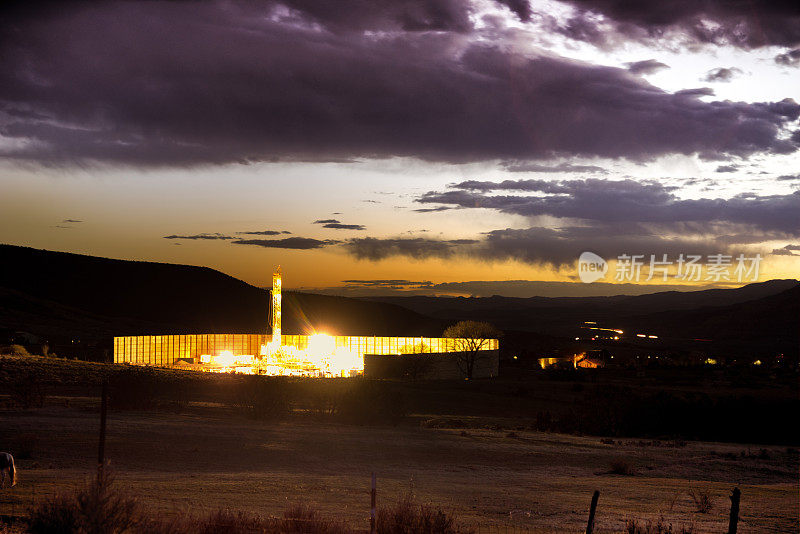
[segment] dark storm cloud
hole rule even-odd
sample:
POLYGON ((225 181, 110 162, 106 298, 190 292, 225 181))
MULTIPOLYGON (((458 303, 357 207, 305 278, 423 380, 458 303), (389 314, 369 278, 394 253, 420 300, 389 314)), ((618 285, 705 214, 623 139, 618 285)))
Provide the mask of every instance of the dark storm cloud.
POLYGON ((726 68, 722 67, 709 70, 702 79, 703 81, 712 82, 728 82, 737 75, 742 73, 742 70, 735 67, 726 68))
POLYGON ((194 240, 230 240, 235 238, 219 233, 200 233, 202 234, 186 235, 172 235, 164 236, 164 239, 194 240))
POLYGON ((242 240, 231 241, 232 244, 241 245, 249 245, 270 248, 305 250, 317 249, 332 245, 340 242, 333 240, 319 240, 311 238, 294 237, 271 240, 262 239, 242 240))
MULTIPOLYGON (((0 157, 62 166, 100 162, 150 166, 182 166, 286 160, 332 161, 401 156, 448 162, 551 159, 560 155, 644 159, 670 153, 747 155, 759 152, 792 153, 800 139, 785 139, 781 131, 800 111, 796 103, 702 102, 705 91, 667 93, 623 69, 591 65, 557 57, 526 57, 464 35, 459 1, 383 3, 373 8, 369 2, 323 3, 298 0, 279 10, 275 3, 111 2, 68 3, 35 16, 9 18, 0 30, 0 135, 8 138, 0 157), (446 29, 442 31, 347 31, 396 27, 408 30, 446 29)), ((524 17, 520 2, 504 2, 524 17)))
POLYGON ((716 168, 715 172, 720 173, 730 173, 735 172, 740 168, 736 165, 721 165, 716 168))
POLYGON ((323 225, 323 228, 335 229, 350 230, 364 230, 367 228, 363 225, 357 224, 330 223, 329 223, 323 225))
POLYGON ((413 281, 398 279, 382 279, 362 280, 354 279, 352 280, 343 280, 342 283, 346 284, 348 289, 365 288, 400 289, 409 289, 428 288, 433 287, 432 281, 413 281))
POLYGON ((609 172, 601 167, 593 165, 577 165, 564 162, 554 165, 539 164, 530 162, 504 162, 504 168, 510 172, 525 172, 548 173, 593 173, 606 174, 609 172))
POLYGON ((291 234, 291 232, 283 230, 282 231, 272 230, 265 230, 261 231, 246 231, 236 232, 237 235, 257 235, 272 236, 284 234, 291 234))
POLYGON ((449 257, 458 251, 458 247, 477 243, 477 240, 440 240, 420 238, 378 238, 368 237, 348 240, 343 245, 350 254, 359 259, 366 259, 374 261, 393 256, 406 256, 418 259, 422 259, 434 257, 449 257))
MULTIPOLYGON (((464 33, 474 30, 470 18, 472 7, 470 2, 462 0, 339 0, 332 2, 314 0, 282 0, 265 2, 273 7, 275 15, 284 18, 287 22, 294 21, 301 23, 317 23, 334 32, 393 31, 419 32, 424 31, 448 31, 464 33), (284 13, 285 8, 295 12, 284 13)), ((522 21, 529 21, 532 9, 526 0, 496 0, 497 4, 505 6, 522 21)))
POLYGON ((708 96, 712 96, 715 94, 713 88, 703 87, 701 88, 695 88, 680 90, 674 94, 678 96, 693 98, 698 97, 708 96))
POLYGON ((561 218, 580 219, 605 223, 655 223, 667 227, 678 221, 692 223, 705 223, 722 222, 752 226, 762 231, 774 230, 800 234, 800 190, 790 194, 764 195, 742 194, 726 199, 718 198, 682 199, 675 195, 676 188, 655 182, 639 182, 632 180, 585 179, 556 181, 528 180, 493 182, 466 181, 452 186, 453 190, 442 192, 429 192, 418 198, 417 202, 456 206, 463 208, 486 208, 506 213, 531 217, 546 215, 561 218), (515 191, 540 193, 540 195, 488 195, 492 191, 515 191))
POLYGON ((783 46, 796 46, 800 41, 800 3, 795 0, 665 0, 654 2, 619 0, 563 0, 579 9, 579 14, 568 22, 567 27, 582 27, 582 32, 566 31, 561 32, 591 42, 598 42, 596 15, 600 13, 613 23, 615 32, 627 38, 645 41, 661 39, 667 31, 679 32, 690 42, 723 45, 727 44, 744 48, 753 48, 772 45, 783 46))
POLYGON ((787 66, 800 66, 800 48, 796 48, 798 49, 790 50, 785 53, 780 54, 775 57, 775 62, 780 65, 787 66))
POLYGON ((545 264, 558 266, 574 264, 581 253, 590 250, 609 260, 623 254, 640 254, 648 258, 653 253, 659 258, 664 254, 674 258, 681 254, 697 254, 706 255, 725 251, 729 248, 714 242, 714 238, 669 238, 653 234, 636 226, 622 225, 603 225, 592 227, 583 227, 504 229, 489 231, 481 240, 444 240, 417 238, 366 238, 349 240, 342 245, 355 258, 376 261, 399 256, 416 259, 464 257, 488 261, 515 260, 530 264, 545 264))
MULTIPOLYGON (((472 25, 469 19, 469 4, 460 0, 405 0, 401 2, 394 0, 338 0, 334 2, 322 2, 318 0, 283 0, 279 2, 267 2, 276 7, 287 7, 298 12, 300 21, 310 21, 318 23, 336 32, 347 32, 368 30, 379 31, 401 30, 406 31, 427 31, 431 30, 465 32, 471 30, 472 25)), ((291 21, 291 15, 286 15, 287 19, 291 21)))
POLYGON ((800 251, 800 245, 792 245, 790 244, 778 249, 774 249, 771 253, 773 255, 796 256, 800 256, 800 254, 795 254, 794 251, 800 251))
POLYGON ((660 70, 671 68, 667 65, 654 59, 625 63, 629 71, 634 74, 652 74, 660 70))
POLYGON ((455 208, 448 206, 438 206, 440 207, 428 208, 419 208, 412 210, 415 212, 423 213, 434 212, 438 212, 450 210, 455 208))

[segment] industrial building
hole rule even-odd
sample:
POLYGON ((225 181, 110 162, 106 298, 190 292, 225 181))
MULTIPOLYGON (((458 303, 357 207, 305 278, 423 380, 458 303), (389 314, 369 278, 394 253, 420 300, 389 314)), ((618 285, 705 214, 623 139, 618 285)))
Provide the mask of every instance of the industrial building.
POLYGON ((303 335, 284 335, 281 331, 281 298, 282 276, 279 267, 274 274, 271 295, 272 334, 203 334, 126 336, 114 338, 114 362, 165 367, 180 367, 217 372, 235 372, 251 374, 333 377, 366 375, 381 376, 386 366, 386 357, 422 359, 430 364, 424 366, 434 378, 451 378, 459 375, 460 361, 468 357, 475 358, 473 378, 497 376, 499 363, 499 343, 497 339, 486 339, 475 354, 466 354, 467 340, 454 338, 351 336, 332 336, 322 333, 303 335), (368 363, 365 371, 365 355, 368 363))

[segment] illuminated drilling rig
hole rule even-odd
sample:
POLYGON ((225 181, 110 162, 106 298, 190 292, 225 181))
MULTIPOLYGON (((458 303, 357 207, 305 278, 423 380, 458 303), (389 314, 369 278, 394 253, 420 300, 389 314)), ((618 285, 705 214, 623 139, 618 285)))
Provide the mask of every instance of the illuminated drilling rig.
MULTIPOLYGON (((282 273, 279 265, 273 273, 268 322, 272 333, 252 334, 206 334, 127 336, 114 338, 114 363, 168 367, 176 366, 212 372, 229 372, 252 374, 327 377, 344 377, 364 374, 364 354, 394 356, 418 354, 446 354, 460 351, 464 340, 452 338, 355 336, 332 336, 315 330, 308 334, 286 335, 282 334, 282 273)), ((494 352, 497 360, 498 339, 487 340, 484 350, 494 352)), ((496 369, 492 367, 490 376, 496 376, 496 369)))
POLYGON ((271 301, 272 319, 272 333, 273 339, 281 340, 281 291, 282 283, 280 266, 278 266, 273 274, 271 301))

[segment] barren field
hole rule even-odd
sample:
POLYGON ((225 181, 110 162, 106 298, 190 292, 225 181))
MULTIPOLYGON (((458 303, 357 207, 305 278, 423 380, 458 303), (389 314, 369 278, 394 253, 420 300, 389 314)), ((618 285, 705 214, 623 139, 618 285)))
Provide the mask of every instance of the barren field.
MULTIPOLYGON (((593 490, 600 490, 596 532, 622 532, 627 519, 656 520, 661 516, 676 529, 693 526, 694 532, 726 532, 730 490, 736 485, 742 490, 740 533, 798 532, 798 452, 785 447, 697 442, 664 442, 624 439, 611 440, 520 430, 507 420, 501 427, 477 419, 461 418, 458 425, 470 428, 448 428, 448 419, 420 426, 427 416, 414 417, 414 422, 397 426, 365 427, 316 422, 312 418, 273 423, 251 421, 221 408, 194 406, 189 414, 124 412, 109 414, 107 452, 119 484, 159 515, 186 512, 201 514, 222 507, 276 516, 293 503, 306 503, 327 516, 343 518, 354 528, 368 527, 370 472, 378 474, 378 504, 392 501, 411 490, 419 502, 432 504, 454 514, 459 523, 480 532, 580 532, 584 529, 593 490), (713 505, 709 513, 698 513, 689 491, 708 492, 713 505), (630 474, 612 474, 614 462, 628 470, 630 474)), ((52 397, 44 409, 1 412, 0 450, 23 446, 29 450, 18 462, 19 484, 0 493, 0 515, 20 515, 35 501, 80 483, 90 477, 96 457, 98 421, 96 399, 52 397)))

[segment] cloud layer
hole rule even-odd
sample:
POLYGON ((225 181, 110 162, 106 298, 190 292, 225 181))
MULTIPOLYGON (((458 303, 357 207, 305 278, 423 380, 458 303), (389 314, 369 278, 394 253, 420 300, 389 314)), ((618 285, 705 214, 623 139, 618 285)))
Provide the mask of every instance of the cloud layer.
POLYGON ((431 191, 418 198, 416 202, 464 208, 485 208, 528 217, 548 216, 560 218, 585 220, 606 224, 620 224, 653 223, 672 228, 679 224, 685 227, 697 223, 696 228, 710 230, 713 223, 727 223, 751 226, 761 231, 775 231, 800 235, 800 191, 782 195, 764 195, 742 194, 726 199, 719 198, 683 199, 676 195, 676 187, 650 181, 590 179, 552 181, 532 180, 507 180, 500 182, 466 181, 453 185, 451 190, 442 192, 431 191), (514 191, 521 194, 492 194, 496 191, 514 191))
MULTIPOLYGON (((592 65, 543 54, 521 55, 508 46, 494 46, 476 38, 464 3, 453 0, 430 2, 338 2, 334 5, 300 0, 281 3, 253 4, 244 3, 130 2, 74 3, 32 14, 23 9, 4 21, 0 40, 0 157, 57 165, 103 162, 148 166, 181 166, 281 160, 342 160, 404 156, 447 162, 491 160, 534 160, 567 154, 640 160, 673 153, 747 156, 757 152, 792 153, 799 143, 783 131, 800 113, 800 106, 789 100, 774 103, 704 102, 707 90, 666 92, 623 69, 592 65)), ((600 10, 625 22, 655 24, 659 19, 639 9, 624 10, 621 2, 572 2, 580 7, 600 10)), ((522 19, 530 16, 530 7, 523 1, 501 1, 522 19)), ((697 15, 695 8, 674 9, 685 18, 697 15)), ((660 9, 667 25, 683 21, 660 9)), ((640 64, 640 73, 658 66, 640 64)))
POLYGON ((607 34, 610 30, 628 39, 652 41, 662 38, 669 32, 678 33, 686 40, 699 44, 728 45, 744 48, 755 48, 772 45, 783 46, 793 46, 800 43, 800 4, 793 0, 663 0, 656 2, 642 2, 623 0, 565 0, 580 11, 564 27, 564 33, 570 33, 574 38, 594 39, 604 44, 610 37, 603 35, 597 20, 597 15, 602 15, 610 24, 612 28, 604 28, 607 34))

